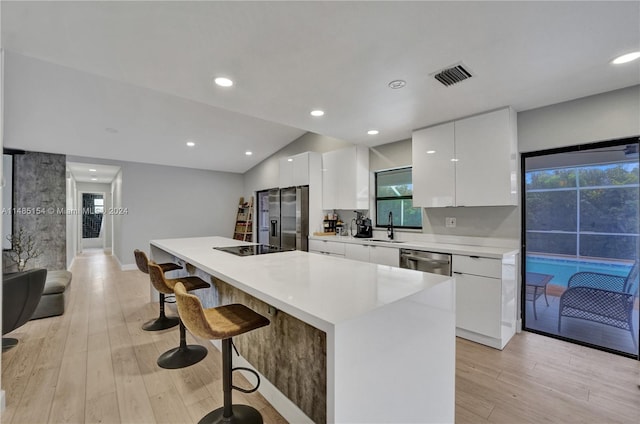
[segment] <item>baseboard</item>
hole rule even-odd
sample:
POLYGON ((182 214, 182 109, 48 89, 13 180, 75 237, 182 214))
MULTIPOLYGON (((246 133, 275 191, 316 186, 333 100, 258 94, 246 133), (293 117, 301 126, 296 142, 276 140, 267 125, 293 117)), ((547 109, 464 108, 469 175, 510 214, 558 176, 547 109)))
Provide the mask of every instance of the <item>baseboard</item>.
POLYGON ((117 255, 112 255, 112 256, 116 261, 121 271, 127 271, 136 270, 138 269, 136 264, 122 264, 119 259, 117 255))
MULTIPOLYGON (((241 356, 233 355, 233 367, 245 367, 256 371, 260 377, 260 386, 258 391, 274 408, 279 413, 290 423, 303 424, 313 424, 313 421, 289 399, 281 392, 268 380, 261 374, 248 362, 241 356)), ((255 377, 250 372, 240 371, 249 381, 254 381, 255 377)), ((217 340, 211 340, 211 343, 219 350, 221 350, 221 341, 217 340)))

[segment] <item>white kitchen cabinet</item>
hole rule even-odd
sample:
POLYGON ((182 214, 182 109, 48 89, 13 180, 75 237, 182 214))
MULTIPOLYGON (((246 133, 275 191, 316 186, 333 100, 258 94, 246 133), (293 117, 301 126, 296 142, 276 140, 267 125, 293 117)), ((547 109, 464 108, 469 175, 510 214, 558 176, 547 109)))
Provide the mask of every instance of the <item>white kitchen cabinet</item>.
POLYGON ((455 122, 455 145, 457 162, 455 162, 456 172, 456 206, 465 206, 517 205, 517 178, 516 114, 510 107, 492 112, 475 116, 455 122))
POLYGON ((358 243, 345 243, 345 258, 354 260, 398 267, 399 265, 399 249, 397 248, 368 244, 364 241, 362 244, 358 243))
POLYGON ((456 279, 456 332, 458 336, 496 348, 502 349, 515 333, 516 323, 516 255, 502 259, 485 258, 474 256, 452 255, 452 266, 453 274, 456 279))
POLYGON ((371 245, 369 252, 369 262, 384 265, 399 267, 399 248, 387 247, 383 246, 371 245))
POLYGON ((454 123, 450 122, 414 132, 412 140, 412 171, 413 193, 413 205, 425 207, 440 207, 455 206, 455 164, 452 160, 455 156, 454 129, 454 123))
POLYGON ((321 157, 319 153, 309 152, 299 154, 280 158, 279 163, 279 187, 282 188, 297 186, 310 185, 311 180, 310 176, 320 165, 321 157))
POLYGON ((345 258, 365 262, 370 262, 369 245, 363 244, 359 244, 345 243, 345 258))
POLYGON ((369 209, 369 148, 361 146, 353 146, 348 148, 322 153, 323 187, 323 197, 322 206, 324 210, 338 209, 343 210, 356 210, 369 209))
POLYGON ((308 244, 309 252, 312 253, 326 254, 327 255, 345 257, 345 243, 323 240, 310 239, 308 244))
POLYGON ((517 136, 516 115, 512 108, 505 108, 495 111, 415 131, 412 138, 413 180, 413 198, 415 206, 428 207, 517 205, 517 199, 517 149, 516 144, 517 136))

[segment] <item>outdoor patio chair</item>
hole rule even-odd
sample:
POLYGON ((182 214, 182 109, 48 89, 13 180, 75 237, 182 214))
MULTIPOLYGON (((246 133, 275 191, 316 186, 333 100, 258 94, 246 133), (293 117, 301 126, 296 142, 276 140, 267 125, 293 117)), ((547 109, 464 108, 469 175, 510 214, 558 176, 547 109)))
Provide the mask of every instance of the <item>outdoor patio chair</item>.
POLYGON ((568 280, 568 289, 560 296, 560 302, 558 324, 558 334, 561 334, 562 317, 571 317, 595 322, 627 330, 631 333, 634 348, 637 349, 637 341, 633 326, 633 309, 638 293, 638 261, 636 261, 627 277, 590 272, 577 272, 568 280))

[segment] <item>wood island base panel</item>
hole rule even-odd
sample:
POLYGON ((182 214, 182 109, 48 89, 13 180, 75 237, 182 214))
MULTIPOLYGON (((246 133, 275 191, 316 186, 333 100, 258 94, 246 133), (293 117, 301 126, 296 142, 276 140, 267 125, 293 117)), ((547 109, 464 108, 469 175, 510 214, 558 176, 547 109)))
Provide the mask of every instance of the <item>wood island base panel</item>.
POLYGON ((211 282, 217 290, 220 304, 240 303, 265 316, 271 321, 270 325, 234 338, 234 342, 240 354, 257 370, 264 376, 316 423, 326 423, 326 333, 301 321, 282 311, 275 311, 275 314, 269 314, 269 305, 213 276, 211 282))

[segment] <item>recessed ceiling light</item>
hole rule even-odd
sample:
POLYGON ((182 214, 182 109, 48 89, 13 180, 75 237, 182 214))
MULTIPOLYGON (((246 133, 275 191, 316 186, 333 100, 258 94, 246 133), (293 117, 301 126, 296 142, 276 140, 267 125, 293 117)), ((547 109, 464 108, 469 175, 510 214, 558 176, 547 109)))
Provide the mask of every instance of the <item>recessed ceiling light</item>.
POLYGON ((451 160, 452 162, 456 162, 460 160, 456 158, 452 158, 451 160))
POLYGON ((91 172, 97 172, 97 170, 92 168, 88 170, 91 172))
POLYGON ((233 85, 233 81, 231 79, 224 77, 216 77, 214 80, 215 84, 222 87, 230 87, 233 85))
POLYGON ((317 117, 323 116, 325 112, 321 110, 312 110, 310 113, 312 116, 317 117))
POLYGON ((245 155, 250 156, 253 154, 252 151, 245 151, 245 155))
POLYGON ((639 58, 640 58, 640 51, 635 51, 637 52, 632 52, 618 57, 611 62, 614 64, 622 64, 630 62, 639 58))
POLYGON ((93 177, 95 178, 91 178, 92 181, 97 181, 97 178, 93 177))
POLYGON ((434 150, 429 150, 425 152, 428 154, 433 154, 437 152, 434 150))
POLYGON ((379 134, 379 131, 374 129, 367 131, 367 134, 370 135, 375 135, 379 134))
POLYGON ((406 86, 406 81, 402 80, 394 80, 390 82, 389 81, 388 86, 393 89, 398 89, 402 88, 406 86))
POLYGON ((187 141, 186 144, 189 147, 193 147, 195 146, 195 142, 191 141, 187 141))
POLYGON ((287 161, 289 162, 293 162, 293 159, 292 158, 288 158, 287 161))

